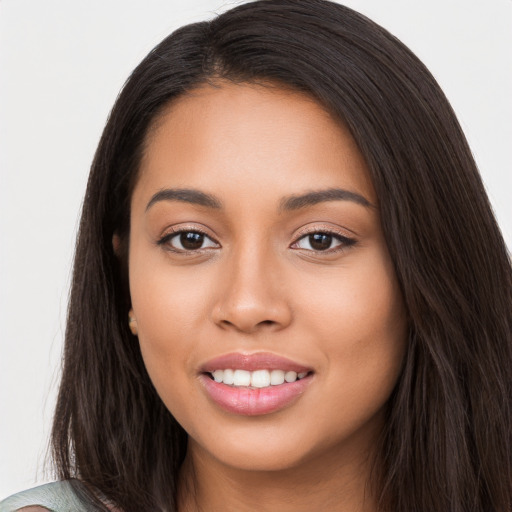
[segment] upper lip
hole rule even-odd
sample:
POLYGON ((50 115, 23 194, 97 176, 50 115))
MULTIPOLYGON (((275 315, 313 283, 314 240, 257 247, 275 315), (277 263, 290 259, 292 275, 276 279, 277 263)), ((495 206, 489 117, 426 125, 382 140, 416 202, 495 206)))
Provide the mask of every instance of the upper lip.
POLYGON ((240 369, 250 371, 260 370, 264 369, 269 370, 273 370, 294 371, 298 373, 312 371, 312 368, 308 367, 284 357, 269 353, 255 353, 251 354, 235 353, 230 353, 215 358, 208 361, 201 367, 200 371, 211 373, 216 370, 233 369, 240 369))

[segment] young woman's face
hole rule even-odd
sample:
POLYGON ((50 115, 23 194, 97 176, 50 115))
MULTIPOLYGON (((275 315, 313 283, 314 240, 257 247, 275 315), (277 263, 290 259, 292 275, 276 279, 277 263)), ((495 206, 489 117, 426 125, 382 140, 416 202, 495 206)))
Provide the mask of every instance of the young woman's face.
POLYGON ((313 99, 295 92, 260 86, 225 84, 219 87, 203 86, 173 103, 151 132, 132 200, 129 258, 130 293, 143 357, 150 376, 162 400, 189 435, 189 452, 236 468, 275 470, 336 456, 362 456, 371 448, 382 425, 384 407, 400 372, 407 337, 404 306, 380 224, 377 200, 362 156, 347 129, 335 122, 313 99))

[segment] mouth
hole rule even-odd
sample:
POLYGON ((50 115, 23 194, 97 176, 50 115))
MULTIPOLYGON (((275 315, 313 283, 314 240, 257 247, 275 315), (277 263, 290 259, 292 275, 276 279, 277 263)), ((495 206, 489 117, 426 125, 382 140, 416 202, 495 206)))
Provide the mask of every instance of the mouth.
POLYGON ((288 407, 294 403, 302 396, 313 380, 314 373, 312 369, 282 357, 271 354, 258 354, 246 355, 237 353, 225 355, 210 361, 201 368, 200 375, 200 380, 209 399, 217 406, 227 412, 239 415, 251 416, 269 414, 288 407))
POLYGON ((285 383, 292 383, 302 379, 309 375, 312 372, 297 372, 292 370, 288 371, 277 369, 272 370, 262 369, 251 371, 240 369, 218 369, 208 374, 210 378, 216 382, 235 387, 266 388, 272 386, 279 386, 285 383))

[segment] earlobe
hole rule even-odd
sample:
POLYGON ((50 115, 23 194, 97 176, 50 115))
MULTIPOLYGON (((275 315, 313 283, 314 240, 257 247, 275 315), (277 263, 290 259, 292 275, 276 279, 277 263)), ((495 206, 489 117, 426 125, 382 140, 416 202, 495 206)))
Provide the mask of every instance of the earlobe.
POLYGON ((137 336, 138 334, 137 322, 132 308, 131 308, 128 315, 129 319, 129 327, 133 335, 137 336))
POLYGON ((121 239, 119 235, 115 233, 114 234, 112 238, 112 245, 114 254, 119 258, 120 257, 121 247, 121 239))

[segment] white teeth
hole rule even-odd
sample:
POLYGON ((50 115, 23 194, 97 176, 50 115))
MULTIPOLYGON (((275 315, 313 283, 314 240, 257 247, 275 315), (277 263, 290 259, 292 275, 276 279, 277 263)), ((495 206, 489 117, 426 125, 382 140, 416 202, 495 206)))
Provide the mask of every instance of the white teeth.
POLYGON ((251 372, 243 370, 235 370, 234 372, 233 381, 233 385, 238 386, 249 386, 251 381, 251 372))
POLYGON ((273 385, 279 385, 284 383, 284 378, 285 372, 281 370, 272 370, 270 374, 270 384, 273 385))
POLYGON ((308 372, 302 372, 298 373, 294 371, 272 370, 259 370, 253 371, 227 369, 223 370, 216 370, 210 374, 216 382, 234 386, 247 387, 262 388, 279 385, 286 383, 292 383, 307 376, 308 372))
POLYGON ((258 388, 268 387, 270 384, 270 372, 267 370, 258 370, 252 372, 251 379, 251 386, 258 388))
POLYGON ((297 373, 293 371, 290 371, 286 372, 284 377, 285 381, 289 383, 297 380, 297 373))
POLYGON ((223 371, 223 378, 222 382, 225 384, 232 385, 234 384, 234 371, 230 369, 227 369, 223 371))

